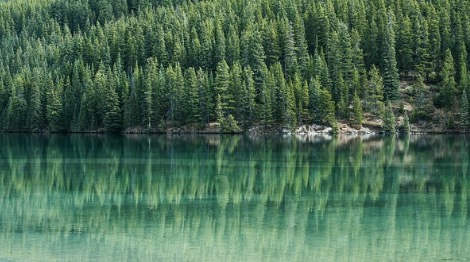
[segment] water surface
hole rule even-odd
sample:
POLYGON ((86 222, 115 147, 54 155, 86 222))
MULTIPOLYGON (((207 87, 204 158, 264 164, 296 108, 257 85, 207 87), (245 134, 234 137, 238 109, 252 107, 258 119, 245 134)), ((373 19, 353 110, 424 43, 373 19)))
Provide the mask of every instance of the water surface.
POLYGON ((470 227, 468 217, 470 182, 469 152, 470 144, 464 136, 415 136, 399 138, 322 138, 219 136, 134 136, 56 135, 40 136, 28 135, 0 135, 0 261, 313 261, 460 261, 470 258, 470 227))

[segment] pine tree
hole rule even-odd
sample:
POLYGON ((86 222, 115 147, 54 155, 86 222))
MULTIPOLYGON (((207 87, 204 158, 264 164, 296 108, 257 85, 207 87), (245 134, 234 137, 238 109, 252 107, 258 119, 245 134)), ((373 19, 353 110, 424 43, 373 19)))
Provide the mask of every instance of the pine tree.
POLYGON ((119 105, 118 95, 113 85, 108 85, 106 98, 104 104, 105 102, 105 106, 106 112, 104 118, 104 126, 107 132, 118 132, 122 130, 122 125, 121 118, 122 120, 121 111, 119 105))
POLYGON ((223 110, 223 106, 221 96, 220 94, 217 94, 216 101, 216 105, 215 110, 217 123, 218 121, 220 125, 223 126, 225 125, 224 120, 225 122, 225 118, 223 110))
POLYGON ((175 116, 174 121, 178 124, 182 124, 186 123, 186 116, 185 111, 187 107, 187 101, 185 98, 185 83, 181 65, 177 62, 174 67, 174 74, 172 79, 170 76, 170 84, 168 87, 170 91, 170 97, 174 112, 175 116))
POLYGON ((418 32, 415 45, 414 59, 414 63, 416 71, 421 75, 425 76, 426 80, 432 71, 432 61, 430 55, 429 36, 428 29, 428 25, 426 20, 422 19, 423 21, 418 24, 422 25, 418 28, 418 32))
POLYGON ((432 117, 433 109, 431 102, 426 98, 429 96, 426 91, 426 87, 424 83, 424 79, 419 75, 417 78, 417 80, 413 86, 414 99, 413 103, 414 101, 415 108, 413 112, 413 118, 416 119, 422 119, 424 120, 429 119, 432 117))
POLYGON ((229 32, 227 41, 226 54, 227 63, 231 66, 240 59, 240 41, 237 30, 239 30, 235 28, 235 25, 231 24, 229 28, 229 32))
POLYGON ((363 112, 361 102, 357 92, 354 92, 353 105, 353 110, 354 120, 355 124, 359 126, 360 127, 362 126, 363 118, 363 112))
POLYGON ((244 106, 246 105, 246 101, 243 100, 246 98, 246 91, 244 81, 242 77, 242 69, 240 63, 237 61, 232 67, 230 73, 230 83, 229 92, 233 95, 234 107, 233 113, 235 118, 240 120, 244 122, 246 116, 244 113, 244 106))
POLYGON ((339 69, 345 81, 348 82, 352 80, 352 78, 354 67, 352 56, 354 52, 352 48, 351 37, 346 24, 340 22, 339 27, 339 47, 340 65, 339 69))
POLYGON ((297 14, 294 25, 294 33, 295 37, 296 53, 298 62, 298 66, 302 75, 304 79, 310 77, 306 74, 308 74, 308 62, 309 64, 308 46, 306 41, 305 32, 305 27, 302 18, 297 14))
POLYGON ((59 92, 60 92, 60 89, 55 90, 52 86, 47 95, 48 95, 47 114, 47 118, 50 128, 52 132, 63 131, 64 125, 63 127, 62 118, 62 105, 59 92))
POLYGON ((412 29, 412 25, 410 20, 407 15, 400 20, 397 43, 397 53, 398 59, 397 63, 400 70, 407 74, 412 70, 412 60, 413 56, 412 41, 412 35, 413 37, 412 29))
POLYGON ((460 69, 456 72, 458 79, 458 83, 459 83, 458 87, 459 91, 463 91, 469 84, 467 64, 467 52, 465 46, 465 44, 461 41, 458 48, 457 49, 458 55, 457 68, 460 69))
POLYGON ((213 47, 214 49, 213 42, 214 36, 212 23, 208 21, 204 22, 206 23, 203 23, 200 37, 201 45, 201 62, 203 69, 208 70, 212 70, 213 68, 213 53, 214 55, 213 47))
POLYGON ((202 122, 201 105, 199 89, 198 80, 196 72, 193 67, 189 67, 185 74, 186 84, 186 88, 188 107, 188 122, 193 124, 202 122))
POLYGON ((200 67, 197 72, 198 82, 198 91, 200 99, 200 110, 203 124, 204 123, 208 123, 211 119, 212 110, 213 110, 215 102, 213 98, 213 91, 212 93, 209 77, 200 67))
POLYGON ((297 113, 297 123, 300 125, 304 123, 308 118, 309 97, 308 86, 306 82, 302 84, 300 73, 296 73, 294 77, 293 85, 295 96, 296 105, 297 113))
POLYGON ((276 105, 275 116, 277 116, 277 121, 290 127, 292 127, 295 120, 295 98, 292 86, 291 84, 286 83, 281 64, 277 63, 270 69, 275 79, 277 88, 276 93, 276 105))
POLYGON ((215 80, 215 84, 214 88, 217 95, 220 96, 220 106, 224 117, 232 113, 233 109, 234 102, 232 93, 230 91, 230 79, 229 68, 225 60, 218 63, 217 68, 215 80))
POLYGON ((335 109, 334 102, 331 95, 327 90, 321 88, 320 95, 319 117, 321 123, 335 127, 336 125, 335 113, 335 109))
POLYGON ((389 133, 394 134, 396 131, 396 123, 395 116, 393 112, 391 103, 389 100, 388 103, 385 109, 385 113, 383 121, 383 130, 387 133, 389 133))
POLYGON ((147 71, 145 75, 144 83, 142 107, 143 116, 142 117, 142 126, 143 126, 149 129, 152 128, 155 123, 155 114, 154 110, 155 108, 154 104, 155 94, 154 86, 155 86, 158 78, 158 74, 157 61, 154 59, 149 59, 147 66, 147 71))
MULTIPOLYGON (((241 90, 242 96, 241 101, 245 102, 241 106, 242 110, 243 108, 242 115, 246 126, 247 125, 252 125, 255 115, 256 106, 255 99, 256 97, 254 84, 253 73, 250 67, 246 67, 243 71, 243 79, 242 92, 241 90)), ((264 84, 263 82, 262 90, 265 90, 264 84)))
MULTIPOLYGON (((445 54, 447 50, 452 48, 453 44, 453 40, 451 24, 450 14, 450 8, 448 7, 440 7, 442 8, 442 12, 441 10, 438 15, 439 17, 440 32, 441 40, 441 54, 443 54, 443 59, 445 59, 445 54)), ((448 3, 449 5, 448 1, 444 1, 448 3)))
POLYGON ((365 105, 367 109, 367 111, 375 113, 379 112, 380 104, 381 102, 382 104, 383 96, 383 80, 378 69, 374 66, 373 66, 369 72, 369 80, 367 86, 366 84, 367 93, 366 91, 367 96, 365 105))
POLYGON ((340 81, 343 77, 340 77, 341 71, 341 59, 340 48, 339 35, 336 31, 331 33, 328 47, 327 58, 329 73, 330 79, 332 80, 331 89, 331 93, 335 102, 340 104, 341 100, 341 85, 340 81))
POLYGON ((277 22, 275 21, 271 21, 269 22, 263 23, 264 27, 263 28, 263 45, 265 52, 266 58, 266 62, 267 66, 270 66, 279 61, 281 54, 281 52, 279 44, 279 37, 277 29, 277 22))
POLYGON ((156 34, 156 42, 154 46, 155 50, 152 52, 157 56, 157 60, 165 67, 168 66, 169 62, 168 57, 168 52, 167 52, 165 39, 163 27, 159 26, 157 29, 156 34))
POLYGON ((214 42, 215 40, 214 47, 214 56, 213 54, 214 59, 214 63, 218 63, 222 61, 222 60, 226 60, 226 40, 221 23, 221 22, 218 18, 215 23, 215 37, 214 42))
POLYGON ((297 54, 297 50, 295 41, 294 36, 294 32, 292 26, 290 22, 286 22, 286 27, 284 30, 284 57, 285 57, 284 64, 285 72, 287 80, 288 79, 292 79, 299 68, 298 65, 297 54))
POLYGON ((461 126, 464 130, 465 132, 470 126, 470 113, 469 100, 467 94, 467 90, 464 90, 463 93, 461 100, 460 113, 460 118, 461 126))
POLYGON ((430 53, 430 57, 432 61, 432 71, 439 72, 442 65, 441 41, 441 36, 439 28, 439 17, 434 7, 432 4, 429 8, 428 26, 429 30, 429 41, 430 53))
POLYGON ((33 78, 34 83, 31 83, 31 92, 28 111, 28 116, 29 130, 32 131, 36 131, 41 130, 44 126, 44 120, 42 116, 41 93, 39 86, 39 79, 34 80, 33 78))
POLYGON ((320 113, 320 104, 321 86, 320 77, 318 76, 316 77, 310 81, 308 91, 309 89, 309 114, 311 115, 313 122, 319 123, 321 118, 319 115, 320 113))
POLYGON ((365 71, 364 54, 363 50, 361 46, 362 45, 362 41, 361 36, 358 31, 354 29, 351 34, 351 39, 352 53, 352 61, 356 70, 361 74, 360 76, 362 82, 366 76, 365 75, 365 71))
POLYGON ((399 78, 395 50, 395 46, 394 17, 393 13, 389 12, 387 19, 387 23, 385 27, 384 38, 384 42, 382 59, 383 69, 384 91, 384 98, 387 100, 395 99, 398 95, 399 83, 399 78))
MULTIPOLYGON (((188 49, 188 58, 189 64, 196 68, 197 67, 201 67, 202 65, 202 48, 201 43, 199 39, 199 35, 194 27, 191 29, 190 36, 190 43, 188 49)), ((230 47, 230 39, 228 43, 230 47)), ((232 53, 229 50, 228 54, 232 53)))
POLYGON ((270 72, 266 72, 266 80, 263 86, 264 87, 261 93, 261 100, 260 109, 257 111, 260 112, 259 120, 261 120, 262 124, 266 126, 270 126, 274 121, 273 116, 273 109, 276 106, 272 104, 276 102, 275 95, 276 83, 273 74, 270 72))
POLYGON ((408 115, 406 111, 405 110, 404 117, 402 131, 403 133, 408 134, 410 133, 411 129, 408 115))
POLYGON ((378 40, 379 30, 376 22, 373 16, 372 18, 371 16, 369 26, 366 34, 365 35, 366 39, 364 45, 365 45, 364 49, 365 53, 365 63, 367 68, 369 68, 374 65, 378 65, 379 63, 379 51, 378 40))
POLYGON ((441 72, 441 76, 442 80, 438 99, 435 104, 438 106, 444 106, 447 110, 451 110, 454 105, 454 99, 456 91, 455 75, 454 64, 453 58, 450 50, 448 48, 445 55, 443 67, 441 72))

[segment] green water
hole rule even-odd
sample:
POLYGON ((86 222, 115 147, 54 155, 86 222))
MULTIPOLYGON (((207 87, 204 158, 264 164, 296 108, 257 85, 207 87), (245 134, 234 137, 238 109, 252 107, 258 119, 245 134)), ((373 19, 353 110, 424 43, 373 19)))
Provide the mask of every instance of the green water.
POLYGON ((470 185, 470 143, 467 137, 451 136, 415 136, 400 138, 320 138, 217 136, 135 136, 121 137, 85 135, 0 135, 0 261, 393 261, 460 261, 470 259, 470 226, 468 216, 470 185))

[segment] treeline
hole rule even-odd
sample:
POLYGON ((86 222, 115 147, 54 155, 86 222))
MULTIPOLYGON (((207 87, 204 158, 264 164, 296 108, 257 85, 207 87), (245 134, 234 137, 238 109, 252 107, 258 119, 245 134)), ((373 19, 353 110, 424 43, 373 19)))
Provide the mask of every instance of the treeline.
POLYGON ((425 1, 384 0, 320 1, 216 0, 212 1, 98 0, 41 0, 0 2, 0 129, 6 131, 90 131, 95 130, 120 131, 131 128, 163 129, 176 126, 202 127, 210 122, 219 121, 223 131, 236 131, 256 125, 294 127, 301 124, 314 123, 334 125, 338 119, 361 125, 365 114, 384 120, 384 129, 395 131, 395 114, 407 114, 395 107, 407 97, 415 106, 410 116, 411 121, 431 118, 435 108, 442 108, 449 119, 465 128, 470 127, 469 93, 470 2, 465 0, 425 1), (416 81, 408 93, 400 92, 400 77, 416 81), (424 83, 433 84, 431 91, 424 83))

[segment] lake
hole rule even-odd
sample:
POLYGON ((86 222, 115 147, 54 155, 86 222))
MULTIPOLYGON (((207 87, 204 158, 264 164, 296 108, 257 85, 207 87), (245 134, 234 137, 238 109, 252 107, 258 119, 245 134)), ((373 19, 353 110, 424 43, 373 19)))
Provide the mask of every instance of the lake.
POLYGON ((326 137, 203 136, 132 136, 0 134, 0 261, 345 261, 457 261, 470 259, 469 195, 470 191, 470 141, 464 136, 350 137, 326 137))

